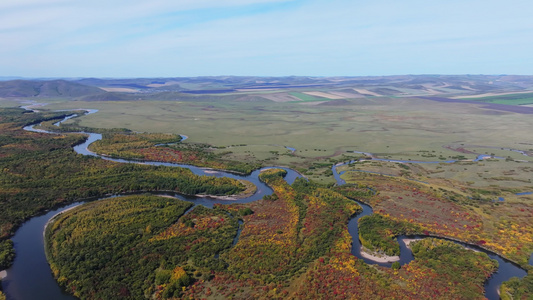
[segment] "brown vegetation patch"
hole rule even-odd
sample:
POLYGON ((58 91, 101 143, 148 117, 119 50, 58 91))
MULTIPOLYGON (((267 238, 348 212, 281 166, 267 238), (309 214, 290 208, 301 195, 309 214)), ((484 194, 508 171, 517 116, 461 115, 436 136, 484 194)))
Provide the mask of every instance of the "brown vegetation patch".
POLYGON ((358 89, 354 88, 353 90, 359 93, 364 95, 377 96, 377 97, 381 96, 381 95, 374 92, 370 91, 366 89, 360 89, 360 88, 358 89))
POLYGON ((104 87, 100 87, 100 89, 101 89, 108 92, 120 92, 131 93, 135 93, 139 91, 137 90, 132 88, 114 87, 116 88, 104 87))
POLYGON ((340 99, 342 100, 335 100, 323 102, 317 105, 324 106, 339 106, 352 105, 353 103, 345 99, 340 99))
POLYGON ((443 148, 451 150, 457 152, 467 154, 478 154, 478 153, 468 150, 463 147, 454 146, 450 145, 446 145, 448 146, 443 146, 443 148))
POLYGON ((302 100, 294 96, 290 95, 286 93, 275 93, 273 94, 268 94, 262 95, 260 96, 264 98, 275 102, 285 102, 300 101, 302 100))
POLYGON ((332 91, 328 93, 335 95, 345 98, 359 98, 363 97, 362 95, 353 93, 343 92, 332 91))
POLYGON ((313 96, 322 97, 324 98, 336 100, 337 99, 343 99, 344 97, 336 95, 329 93, 322 92, 316 91, 312 92, 302 92, 305 94, 313 96))
POLYGON ((376 211, 381 214, 388 215, 394 219, 408 221, 412 223, 420 224, 429 229, 433 232, 441 234, 446 234, 453 237, 458 237, 466 231, 479 231, 481 224, 480 218, 471 212, 452 202, 443 199, 434 193, 420 188, 413 184, 406 183, 394 184, 382 183, 375 187, 381 192, 374 201, 376 211))

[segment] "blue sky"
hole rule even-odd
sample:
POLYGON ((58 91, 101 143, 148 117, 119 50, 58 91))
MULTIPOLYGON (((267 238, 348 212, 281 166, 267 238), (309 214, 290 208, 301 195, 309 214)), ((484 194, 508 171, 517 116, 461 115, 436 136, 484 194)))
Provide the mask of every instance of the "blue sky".
POLYGON ((533 74, 533 0, 350 0, 149 0, 97 0, 85 1, 63 0, 2 0, 0 4, 0 76, 49 77, 169 77, 210 75, 309 76, 348 76, 420 74, 533 74))

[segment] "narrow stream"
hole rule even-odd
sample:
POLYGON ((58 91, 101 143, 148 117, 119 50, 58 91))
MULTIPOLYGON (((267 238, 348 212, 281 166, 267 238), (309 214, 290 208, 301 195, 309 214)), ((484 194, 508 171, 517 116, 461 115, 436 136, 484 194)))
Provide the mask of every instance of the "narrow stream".
MULTIPOLYGON (((78 204, 74 203, 30 219, 20 227, 12 238, 17 256, 12 267, 7 270, 7 276, 2 282, 2 286, 7 299, 27 300, 40 299, 75 299, 74 297, 65 293, 59 286, 53 277, 45 256, 43 237, 44 225, 55 215, 78 204)), ((261 170, 257 170, 249 175, 245 176, 222 171, 180 164, 156 162, 145 162, 111 158, 95 154, 87 149, 88 145, 102 138, 101 134, 87 133, 88 138, 84 143, 73 147, 78 154, 94 156, 111 161, 123 163, 139 163, 153 165, 188 168, 195 174, 248 180, 258 186, 255 194, 247 198, 236 200, 223 200, 212 197, 203 197, 185 196, 175 193, 157 193, 173 196, 177 198, 212 208, 215 203, 247 203, 261 199, 265 195, 270 195, 272 191, 268 186, 259 180, 258 176, 261 170)), ((513 276, 522 277, 526 275, 526 271, 491 252, 481 249, 492 258, 498 260, 500 266, 498 270, 486 283, 486 298, 491 299, 498 299, 497 290, 500 284, 513 276)), ((361 244, 358 237, 358 230, 357 221, 363 216, 373 214, 372 207, 358 201, 364 211, 349 221, 348 230, 352 237, 352 254, 370 264, 377 264, 388 267, 391 263, 377 263, 361 256, 361 244)), ((405 236, 399 236, 398 240, 401 248, 400 262, 402 265, 408 263, 414 259, 411 251, 407 249, 404 242, 405 236)), ((287 171, 286 181, 291 184, 301 175, 292 169, 280 167, 287 171)), ((336 166, 332 166, 332 171, 338 184, 345 184, 336 171, 336 166)), ((35 129, 31 126, 26 126, 24 130, 52 133, 44 130, 35 129)), ((238 242, 242 225, 239 229, 233 241, 233 246, 238 242)), ((461 243, 466 246, 481 250, 473 246, 461 243)), ((529 263, 533 263, 533 253, 529 263)), ((60 125, 65 119, 55 124, 60 125)), ((93 109, 90 113, 97 112, 93 109)))
POLYGON ((238 226, 239 224, 238 230, 232 242, 232 246, 235 246, 237 243, 239 239, 240 235, 242 231, 244 222, 243 221, 239 219, 238 222, 238 226))
MULTIPOLYGON (((486 253, 490 258, 498 261, 499 266, 498 270, 494 273, 485 284, 485 297, 488 299, 499 299, 498 289, 502 283, 508 280, 512 277, 517 277, 521 278, 527 275, 526 271, 517 265, 507 260, 492 252, 476 246, 456 241, 449 240, 465 247, 466 248, 486 253)), ((368 264, 373 264, 391 268, 392 263, 383 263, 373 261, 362 256, 361 249, 362 245, 358 237, 358 220, 364 216, 371 215, 373 212, 372 208, 368 205, 359 201, 355 201, 363 208, 363 212, 359 214, 350 220, 348 225, 348 229, 352 238, 352 254, 357 257, 364 260, 368 264)), ((431 237, 418 235, 412 236, 407 236, 403 235, 396 238, 400 246, 400 259, 399 261, 402 266, 409 263, 414 260, 413 252, 407 247, 406 242, 407 239, 421 239, 431 237)), ((529 262, 533 266, 533 253, 529 262)))

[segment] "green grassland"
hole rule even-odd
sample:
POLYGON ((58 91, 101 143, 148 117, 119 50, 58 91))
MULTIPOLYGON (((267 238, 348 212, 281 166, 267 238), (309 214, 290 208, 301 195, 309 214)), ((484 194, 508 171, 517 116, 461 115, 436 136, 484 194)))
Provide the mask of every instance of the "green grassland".
MULTIPOLYGON (((333 105, 304 105, 297 103, 279 103, 266 100, 254 101, 240 101, 233 97, 203 97, 193 98, 187 97, 179 101, 67 101, 63 99, 47 99, 45 109, 88 108, 100 109, 98 113, 67 121, 66 124, 78 122, 83 126, 102 128, 125 128, 142 132, 186 134, 189 138, 184 143, 207 143, 213 146, 212 151, 231 160, 293 167, 312 179, 324 182, 333 182, 329 169, 333 163, 350 160, 361 156, 348 151, 359 151, 370 152, 382 158, 431 161, 447 160, 461 156, 467 159, 473 159, 478 155, 450 150, 443 147, 458 148, 481 154, 493 154, 511 160, 487 163, 482 167, 477 164, 457 167, 446 165, 423 164, 415 167, 420 172, 411 172, 416 179, 425 181, 429 178, 454 180, 468 186, 488 186, 492 185, 526 189, 530 173, 524 172, 520 161, 532 162, 533 158, 503 148, 531 151, 533 142, 530 138, 529 130, 531 123, 529 115, 504 112, 482 108, 474 104, 440 103, 422 99, 373 97, 348 100, 341 103, 328 101, 333 105), (294 154, 284 146, 296 148, 294 154)), ((367 170, 387 174, 387 166, 382 169, 376 167, 367 170)), ((308 95, 297 92, 291 94, 308 95)))
POLYGON ((15 100, 9 99, 0 98, 0 107, 4 108, 4 107, 8 108, 9 107, 13 107, 21 105, 20 103, 15 100))
POLYGON ((284 145, 296 148, 300 153, 302 149, 324 148, 328 156, 339 150, 356 150, 377 153, 389 153, 393 155, 404 152, 415 155, 418 150, 439 150, 447 156, 456 154, 441 147, 459 140, 473 144, 503 147, 527 141, 530 116, 484 109, 468 104, 463 105, 440 103, 418 99, 394 99, 383 98, 370 100, 353 100, 342 106, 309 106, 286 103, 263 102, 169 101, 91 102, 64 102, 47 105, 47 109, 72 108, 97 108, 100 112, 81 118, 81 125, 108 128, 125 127, 135 131, 176 133, 189 135, 189 142, 207 142, 221 147, 235 144, 284 145))
MULTIPOLYGON (((97 108, 100 112, 78 119, 81 125, 91 127, 110 128, 125 127, 134 131, 186 134, 188 138, 185 143, 208 143, 217 147, 227 147, 233 145, 248 145, 231 148, 233 158, 245 160, 254 159, 265 160, 266 165, 287 165, 299 168, 307 168, 314 163, 342 159, 346 151, 365 151, 396 159, 421 159, 419 150, 434 152, 437 156, 448 157, 462 155, 472 160, 476 155, 459 153, 442 147, 456 143, 528 150, 532 147, 520 143, 533 143, 530 139, 531 120, 529 115, 504 112, 481 108, 474 104, 439 103, 427 100, 406 98, 385 98, 374 97, 349 100, 338 105, 303 105, 296 103, 278 103, 266 100, 245 102, 233 100, 218 101, 214 100, 182 101, 105 101, 97 102, 50 100, 47 109, 97 108), (298 149, 292 156, 282 146, 288 146, 298 149), (279 151, 277 156, 270 151, 279 151)), ((515 159, 522 155, 507 151, 515 159)), ((484 149, 482 153, 495 151, 484 149)), ((67 122, 78 122, 74 119, 67 122)))
POLYGON ((533 104, 533 93, 518 93, 516 94, 510 94, 506 95, 494 96, 475 98, 469 98, 464 100, 471 100, 483 102, 487 103, 491 103, 511 105, 522 105, 533 104))

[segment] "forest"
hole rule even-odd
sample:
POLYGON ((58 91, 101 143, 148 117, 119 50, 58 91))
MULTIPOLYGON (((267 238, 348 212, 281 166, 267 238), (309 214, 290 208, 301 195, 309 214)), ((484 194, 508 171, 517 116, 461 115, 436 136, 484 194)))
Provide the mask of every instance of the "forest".
POLYGON ((258 296, 266 292, 276 295, 275 286, 289 282, 299 274, 303 274, 309 264, 326 255, 344 233, 347 221, 359 208, 354 202, 337 193, 301 179, 289 186, 283 179, 286 170, 270 169, 263 172, 259 177, 274 189, 274 194, 258 201, 247 204, 217 205, 212 210, 199 205, 182 217, 178 218, 190 204, 173 199, 150 196, 132 196, 109 199, 90 203, 60 215, 47 229, 47 247, 53 271, 60 284, 79 297, 91 299, 125 297, 139 298, 152 295, 159 300, 174 297, 193 297, 200 291, 207 295, 215 290, 219 293, 229 297, 234 293, 233 286, 239 284, 246 285, 246 297, 258 296), (232 245, 238 226, 237 219, 243 220, 243 230, 236 245, 232 245), (99 278, 109 278, 103 281, 99 278))
POLYGON ((502 300, 524 299, 528 300, 532 299, 533 291, 533 274, 530 273, 521 279, 515 277, 504 283, 502 285, 500 289, 501 295, 502 300))
POLYGON ((411 297, 453 299, 466 295, 465 290, 469 291, 468 299, 483 299, 483 282, 493 272, 495 265, 484 254, 466 250, 456 244, 439 240, 426 239, 412 247, 416 260, 400 269, 372 268, 350 254, 350 238, 343 225, 358 208, 351 200, 342 200, 350 210, 335 208, 343 197, 300 179, 290 186, 279 180, 284 172, 272 170, 263 176, 276 191, 273 195, 254 203, 218 206, 213 210, 199 206, 175 222, 185 207, 178 206, 179 200, 149 196, 132 196, 94 202, 60 216, 48 229, 49 245, 63 244, 56 249, 64 254, 59 261, 68 274, 64 278, 57 274, 59 281, 69 286, 73 293, 84 298, 88 287, 96 287, 89 293, 103 297, 140 299, 152 295, 159 299, 174 297, 192 299, 217 294, 225 297, 247 298, 268 295, 272 297, 289 297, 313 299, 324 296, 341 299, 354 297, 362 299, 388 298, 407 299, 411 297), (80 257, 83 250, 85 262, 91 255, 105 258, 105 268, 101 263, 89 269, 81 269, 67 257, 80 257), (238 244, 229 249, 237 227, 236 220, 232 215, 244 219, 244 229, 238 244), (124 269, 125 265, 146 271, 147 277, 142 287, 135 285, 137 273, 130 268, 124 269), (323 216, 344 210, 345 214, 324 221, 323 216), (104 281, 77 281, 78 276, 82 278, 111 278, 104 281), (307 238, 320 237, 323 246, 312 240, 306 242, 306 233, 309 229, 307 238), (294 200, 299 195, 305 199, 299 207, 294 200), (296 283, 292 280, 305 275, 306 281, 296 283), (334 231, 338 228, 339 234, 328 237, 329 229, 334 231), (174 207, 171 215, 159 210, 174 207), (106 272, 111 270, 124 273, 112 275, 106 272), (292 264, 294 254, 300 258, 292 264), (332 199, 330 205, 321 199, 332 199), (287 217, 282 211, 293 211, 287 217), (108 268, 116 261, 118 265, 114 268, 108 268), (143 265, 137 267, 135 258, 143 265), (283 208, 286 202, 292 209, 283 208), (122 279, 118 285, 115 276, 122 279), (276 251, 275 245, 284 246, 276 251), (143 260, 136 256, 144 253, 143 260), (123 259, 132 259, 129 264, 123 259), (309 251, 298 251, 310 247, 309 251), (290 264, 283 263, 286 258, 290 264))
POLYGON ((93 202, 63 214, 47 227, 47 251, 52 270, 59 283, 76 296, 85 299, 113 299, 125 297, 135 299, 153 296, 157 299, 175 297, 179 297, 189 284, 200 279, 209 279, 213 271, 219 271, 225 269, 225 262, 218 258, 219 253, 230 247, 238 226, 237 219, 222 208, 208 209, 202 206, 198 206, 180 218, 193 204, 176 199, 145 195, 135 195, 93 202))
POLYGON ((363 246, 370 251, 382 253, 389 256, 396 256, 400 255, 400 249, 396 237, 400 235, 407 235, 422 234, 420 227, 407 222, 396 221, 379 214, 373 214, 371 215, 362 217, 359 221, 358 225, 359 229, 359 238, 363 246))
POLYGON ((317 263, 306 275, 306 281, 300 288, 297 294, 297 298, 306 299, 328 298, 345 299, 484 299, 482 292, 484 282, 496 268, 496 263, 488 258, 486 254, 467 250, 451 242, 427 238, 420 241, 413 245, 415 260, 409 264, 399 268, 377 268, 367 265, 361 260, 351 258, 346 251, 339 251, 334 259, 324 262, 317 263), (337 284, 331 285, 332 281, 337 284))
POLYGON ((13 259, 14 259, 15 253, 13 246, 13 242, 10 240, 2 240, 4 241, 0 241, 0 270, 2 270, 6 269, 10 267, 13 259))
POLYGON ((171 246, 160 243, 153 245, 148 241, 175 222, 192 204, 179 200, 153 196, 137 195, 93 202, 58 216, 47 228, 47 252, 52 271, 59 283, 77 297, 99 299, 111 299, 126 296, 141 298, 145 291, 154 287, 156 274, 155 270, 168 268, 164 262, 169 259, 169 264, 174 264, 179 261, 184 262, 168 252, 180 244, 173 240, 171 246))
POLYGON ((129 192, 148 191, 173 191, 189 195, 200 194, 223 195, 236 194, 246 189, 240 181, 228 178, 219 178, 194 175, 189 169, 131 164, 122 164, 76 154, 72 149, 73 145, 81 143, 86 137, 82 134, 63 134, 59 135, 23 131, 24 126, 52 119, 61 119, 66 113, 30 113, 22 109, 0 109, 0 191, 0 242, 2 246, 7 245, 3 241, 9 238, 24 220, 46 210, 84 199, 93 199, 104 196, 129 192))

